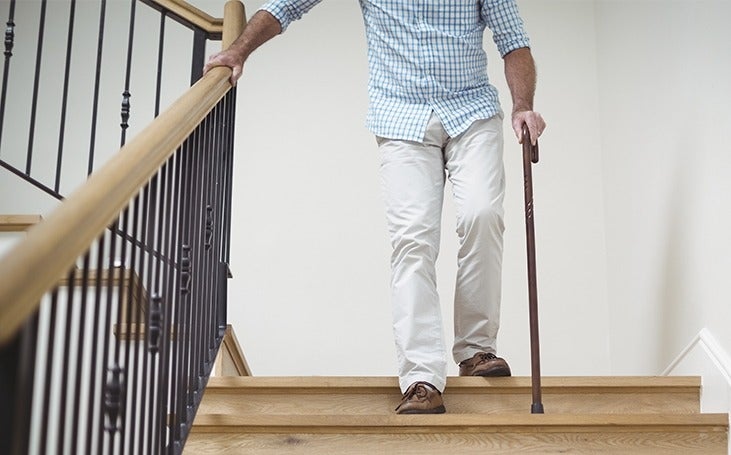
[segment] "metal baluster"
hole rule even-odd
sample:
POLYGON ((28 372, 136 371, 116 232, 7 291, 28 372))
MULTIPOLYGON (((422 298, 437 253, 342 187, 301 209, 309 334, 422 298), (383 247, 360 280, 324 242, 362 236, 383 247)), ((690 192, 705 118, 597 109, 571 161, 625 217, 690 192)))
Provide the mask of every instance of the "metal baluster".
MULTIPOLYGON (((59 423, 58 435, 59 439, 58 445, 59 453, 62 453, 65 447, 65 426, 67 419, 67 406, 69 377, 74 370, 78 376, 80 370, 77 364, 77 368, 72 368, 69 357, 71 350, 70 345, 72 330, 74 294, 76 283, 76 270, 72 269, 67 277, 66 307, 64 341, 62 369, 62 380, 60 392, 59 423)), ((76 358, 76 363, 80 360, 76 358)))
POLYGON ((78 447, 78 443, 79 435, 85 427, 81 425, 80 415, 82 375, 84 360, 84 351, 87 315, 87 296, 89 277, 89 273, 90 253, 84 255, 82 264, 80 290, 81 294, 79 314, 80 325, 78 329, 79 337, 77 347, 77 358, 80 363, 80 366, 76 376, 74 391, 71 400, 74 404, 71 422, 75 422, 75 428, 72 432, 72 437, 70 449, 70 453, 74 454, 83 452, 78 447))
POLYGON ((58 287, 51 292, 50 311, 48 322, 48 337, 46 344, 46 364, 44 372, 43 399, 43 408, 40 429, 40 453, 43 454, 47 453, 49 430, 51 423, 49 424, 51 396, 51 387, 53 375, 53 356, 56 327, 56 318, 58 295, 58 287))
POLYGON ((199 387, 199 367, 201 356, 200 336, 199 332, 201 316, 200 317, 204 276, 202 242, 203 196, 203 173, 205 165, 202 152, 206 142, 207 126, 207 119, 204 119, 199 128, 200 132, 194 154, 195 165, 194 192, 194 206, 193 210, 194 218, 192 226, 193 232, 192 240, 193 262, 196 273, 192 289, 192 316, 190 325, 191 337, 189 346, 192 351, 192 358, 189 373, 189 382, 187 406, 190 411, 194 405, 195 393, 199 387))
POLYGON ((206 32, 197 28, 194 31, 193 46, 191 68, 191 86, 201 78, 203 74, 203 67, 205 63, 206 37, 206 32))
MULTIPOLYGON (((162 328, 162 307, 164 300, 161 289, 161 270, 165 265, 158 254, 153 283, 155 294, 150 311, 147 341, 147 348, 153 359, 151 371, 150 396, 151 400, 150 413, 148 424, 148 432, 150 436, 147 447, 147 453, 160 453, 154 450, 157 433, 156 431, 158 414, 162 412, 159 407, 159 363, 161 358, 160 351, 160 339, 162 328)), ((155 179, 159 179, 159 203, 154 214, 155 225, 157 229, 153 251, 161 252, 164 241, 164 226, 162 214, 166 211, 167 200, 164 191, 167 185, 168 173, 168 165, 164 164, 155 179)))
MULTIPOLYGON (((170 405, 174 374, 171 375, 172 348, 175 331, 173 323, 173 311, 177 304, 177 294, 174 290, 175 278, 177 271, 175 259, 168 267, 165 272, 163 287, 165 295, 169 296, 163 319, 165 323, 163 327, 163 347, 162 351, 164 356, 163 362, 164 370, 162 377, 162 382, 167 387, 162 396, 161 408, 164 413, 160 416, 165 417, 174 410, 170 405)), ((173 258, 174 253, 177 249, 178 242, 177 233, 177 224, 181 199, 179 190, 180 178, 180 159, 181 149, 179 148, 172 158, 170 162, 172 176, 166 189, 171 209, 166 218, 170 222, 168 226, 168 242, 164 252, 166 256, 173 258)), ((158 449, 159 453, 164 453, 164 444, 168 443, 168 449, 172 447, 172 433, 170 429, 170 424, 166 423, 167 418, 161 419, 158 423, 158 434, 168 436, 161 439, 161 443, 158 449)))
MULTIPOLYGON (((127 334, 127 346, 125 350, 124 364, 127 368, 128 378, 136 378, 128 381, 127 393, 129 406, 125 407, 127 411, 125 417, 125 432, 121 440, 120 453, 125 453, 126 442, 130 442, 128 446, 133 447, 134 434, 136 418, 136 388, 137 364, 130 362, 132 349, 137 350, 136 340, 133 336, 132 315, 134 302, 141 302, 143 298, 141 284, 137 282, 137 253, 139 248, 132 242, 129 266, 129 279, 127 287, 128 302, 125 311, 123 323, 120 322, 120 329, 127 334)), ((140 196, 138 195, 131 201, 130 208, 133 212, 131 235, 132 241, 137 239, 139 226, 140 196)), ((138 326, 135 330, 139 330, 138 326)))
POLYGON ((205 120, 207 124, 204 146, 202 150, 202 158, 204 163, 203 174, 202 206, 201 210, 202 218, 201 223, 203 230, 201 238, 201 259, 204 279, 201 284, 200 317, 198 325, 200 352, 200 358, 197 367, 198 382, 196 390, 196 398, 195 405, 197 405, 203 390, 204 385, 203 380, 210 357, 210 347, 208 337, 208 323, 210 315, 209 307, 210 305, 211 283, 208 278, 211 274, 211 255, 210 241, 212 237, 212 222, 211 181, 212 167, 211 156, 215 126, 215 119, 216 106, 205 120))
MULTIPOLYGON (((117 286, 117 308, 115 322, 115 327, 117 327, 117 333, 114 339, 113 349, 114 365, 121 365, 120 372, 126 371, 129 378, 129 364, 121 362, 121 347, 123 336, 122 312, 125 305, 128 307, 132 305, 131 294, 125 291, 129 282, 132 282, 132 277, 127 268, 127 253, 128 243, 126 240, 129 230, 130 212, 130 206, 127 206, 122 213, 118 234, 121 242, 119 260, 112 259, 113 265, 113 273, 119 275, 117 286)), ((126 399, 129 380, 121 382, 121 395, 122 403, 119 409, 119 419, 118 436, 119 452, 124 453, 123 449, 126 432, 126 414, 127 410, 126 399)), ((127 346, 124 351, 129 351, 129 336, 124 341, 127 346)), ((110 283, 110 288, 113 288, 114 283, 110 283)))
POLYGON ((97 404, 101 401, 97 395, 97 386, 96 382, 99 353, 94 343, 97 343, 99 331, 99 325, 102 312, 101 299, 103 261, 103 255, 106 248, 106 234, 103 234, 96 243, 97 248, 95 265, 96 269, 96 274, 94 282, 95 291, 91 314, 91 320, 93 321, 91 359, 89 392, 87 398, 88 403, 87 416, 86 446, 87 453, 93 453, 93 435, 99 434, 93 431, 98 413, 98 419, 103 422, 103 409, 97 404))
POLYGON ((92 108, 91 127, 91 133, 87 171, 87 175, 93 173, 97 123, 101 74, 102 55, 104 36, 105 22, 106 0, 101 0, 100 9, 99 29, 98 33, 95 76, 94 91, 92 108))
MULTIPOLYGON (((208 280, 208 307, 206 317, 206 326, 208 346, 207 362, 204 377, 208 377, 212 365, 215 360, 218 334, 216 318, 216 300, 218 285, 217 279, 219 258, 217 249, 218 239, 217 231, 218 227, 217 219, 220 209, 218 195, 219 182, 218 171, 220 166, 215 157, 220 157, 220 138, 219 131, 221 123, 222 103, 218 102, 212 113, 213 121, 211 136, 211 144, 208 151, 210 170, 209 175, 210 227, 208 218, 206 224, 209 231, 208 246, 208 276, 212 278, 208 280)), ((201 396, 204 390, 201 389, 201 396)))
POLYGON ((188 141, 189 147, 184 156, 186 160, 185 171, 185 189, 183 193, 185 200, 185 215, 182 219, 181 274, 181 306, 182 320, 180 324, 181 332, 177 338, 180 349, 179 355, 180 359, 178 376, 180 380, 177 393, 178 407, 177 412, 176 441, 180 442, 183 436, 182 432, 187 424, 188 393, 190 389, 190 375, 191 355, 190 344, 193 297, 191 292, 193 287, 193 277, 196 271, 191 269, 192 260, 191 255, 191 245, 194 234, 191 227, 194 223, 195 212, 193 203, 195 191, 194 179, 196 164, 194 157, 199 134, 199 127, 192 134, 188 141))
POLYGON ((32 158, 33 150, 37 107, 42 54, 46 12, 47 0, 41 0, 41 6, 39 24, 38 40, 35 65, 35 70, 34 85, 31 106, 31 115, 29 131, 29 139, 28 143, 26 167, 25 173, 29 176, 31 175, 32 158))
MULTIPOLYGON (((102 386, 104 399, 99 424, 99 440, 97 446, 97 453, 104 453, 104 431, 108 432, 109 453, 113 453, 113 446, 118 428, 119 407, 121 406, 121 390, 123 378, 123 373, 119 365, 113 364, 102 368, 102 386)), ((114 280, 114 258, 116 254, 116 237, 114 233, 117 229, 118 222, 116 219, 110 228, 110 245, 106 273, 107 277, 105 315, 102 337, 103 341, 102 353, 104 365, 113 360, 110 350, 110 339, 113 330, 112 318, 114 280)), ((100 269, 98 273, 104 273, 100 269)))
MULTIPOLYGON (((169 365, 168 346, 170 337, 169 328, 170 324, 169 320, 170 308, 172 304, 172 293, 168 292, 168 277, 173 268, 172 263, 165 262, 158 276, 158 282, 161 292, 164 297, 161 302, 160 313, 159 337, 157 346, 159 354, 159 364, 157 397, 158 409, 152 427, 152 431, 159 436, 155 449, 156 453, 162 453, 166 442, 164 425, 167 414, 167 392, 169 388, 168 375, 169 365)), ((170 250, 169 246, 172 238, 171 219, 173 208, 176 202, 172 188, 174 184, 174 155, 163 167, 164 177, 161 192, 164 202, 164 210, 161 210, 160 235, 160 248, 161 256, 170 257, 170 250)))
POLYGON ((232 222, 231 218, 233 190, 233 174, 234 158, 235 154, 233 154, 235 129, 234 127, 236 119, 236 99, 237 87, 233 87, 226 96, 229 113, 227 125, 228 134, 227 138, 226 155, 228 159, 227 165, 226 196, 226 205, 227 209, 225 212, 226 217, 225 226, 225 240, 224 257, 226 264, 230 264, 230 250, 231 228, 232 222))
POLYGON ((37 313, 27 319, 20 330, 15 335, 12 341, 0 346, 0 402, 4 404, 0 408, 0 426, 2 433, 0 440, 0 453, 18 455, 29 453, 29 444, 31 437, 31 416, 33 405, 34 387, 34 378, 36 363, 36 350, 38 327, 38 318, 37 313))
POLYGON ((163 58, 166 16, 166 12, 164 10, 160 16, 159 40, 158 45, 157 75, 156 81, 155 108, 155 117, 159 116, 161 92, 162 70, 163 58))
POLYGON ((171 424, 170 453, 175 453, 177 445, 180 440, 180 427, 182 415, 182 391, 185 383, 183 374, 184 352, 183 338, 186 331, 185 323, 186 305, 188 292, 186 288, 189 277, 189 262, 187 249, 188 209, 190 172, 191 166, 190 161, 192 140, 190 136, 182 145, 178 153, 177 171, 179 202, 179 218, 180 222, 176 230, 176 260, 178 267, 176 272, 177 280, 177 285, 174 291, 176 298, 176 303, 172 320, 175 337, 173 343, 171 369, 172 373, 171 392, 171 403, 170 407, 173 413, 173 418, 171 424))
POLYGON ((221 214, 225 209, 222 203, 223 186, 222 169, 224 164, 223 135, 225 108, 225 102, 223 98, 218 104, 215 111, 214 146, 212 153, 217 159, 213 160, 212 198, 215 208, 213 220, 214 225, 211 251, 211 274, 213 278, 211 282, 211 299, 209 321, 209 335, 211 357, 211 365, 214 361, 221 338, 219 333, 218 306, 218 299, 220 295, 220 275, 221 267, 220 240, 221 214))
MULTIPOLYGON (((135 321, 137 325, 135 330, 136 340, 138 344, 135 349, 134 361, 135 369, 142 367, 142 375, 136 372, 132 379, 133 383, 133 403, 132 408, 136 410, 137 406, 136 401, 139 393, 139 409, 144 410, 145 408, 144 379, 147 373, 147 356, 144 351, 144 346, 139 346, 144 340, 142 336, 143 324, 142 305, 138 305, 135 311, 135 321), (140 362, 140 355, 142 355, 142 359, 140 362)), ((148 220, 150 197, 150 183, 144 187, 141 196, 142 203, 141 208, 142 218, 140 224, 140 233, 139 237, 142 241, 142 246, 140 252, 140 271, 139 278, 141 281, 140 287, 145 289, 149 289, 149 279, 144 279, 149 275, 148 268, 148 260, 149 254, 146 241, 148 234, 148 220)), ((143 411, 141 411, 132 427, 136 432, 130 442, 130 450, 134 451, 135 443, 138 443, 136 453, 142 453, 145 435, 142 420, 143 411)), ((149 301, 151 295, 146 295, 144 301, 149 301)))
POLYGON ((10 61, 13 54, 12 51, 14 46, 15 32, 15 28, 14 15, 16 0, 10 0, 8 19, 6 26, 4 40, 5 49, 4 54, 5 57, 4 64, 2 88, 0 96, 0 146, 2 143, 2 139, 7 90, 10 65, 10 61))
MULTIPOLYGON (((154 227, 157 202, 157 184, 158 176, 154 175, 148 186, 148 190, 146 195, 146 199, 143 225, 145 232, 143 237, 146 251, 145 262, 146 272, 144 280, 146 285, 146 289, 151 290, 154 285, 152 281, 154 249, 154 227)), ((139 337, 142 344, 138 349, 142 356, 141 394, 140 401, 140 405, 142 410, 139 416, 139 426, 140 436, 138 449, 137 453, 147 453, 145 450, 147 440, 153 436, 147 432, 146 422, 147 416, 146 410, 150 409, 151 405, 147 400, 151 400, 148 396, 148 390, 150 386, 149 363, 149 355, 146 350, 144 345, 148 335, 147 330, 149 326, 150 309, 148 306, 144 321, 144 337, 139 337)), ((142 323, 137 333, 142 334, 142 323)), ((150 290, 150 303, 154 296, 150 290)))
POLYGON ((64 77, 61 114, 59 133, 57 158, 54 189, 58 193, 60 189, 61 170, 63 155, 63 151, 68 95, 69 77, 71 61, 71 54, 73 39, 73 33, 75 14, 76 0, 70 0, 70 7, 66 57, 64 77))
POLYGON ((126 133, 129 126, 130 108, 130 99, 131 95, 129 91, 131 75, 132 55, 134 36, 134 30, 136 7, 136 0, 131 0, 129 25, 127 55, 126 63, 125 84, 123 94, 122 108, 121 113, 122 121, 120 125, 121 129, 120 147, 126 143, 126 133))

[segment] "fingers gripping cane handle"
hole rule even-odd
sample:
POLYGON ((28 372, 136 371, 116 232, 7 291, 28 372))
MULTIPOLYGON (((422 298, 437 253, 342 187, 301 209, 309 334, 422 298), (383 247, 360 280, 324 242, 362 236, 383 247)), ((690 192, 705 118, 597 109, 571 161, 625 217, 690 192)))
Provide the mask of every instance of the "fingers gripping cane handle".
POLYGON ((540 352, 538 330, 537 285, 536 269, 534 215, 533 204, 532 173, 531 165, 538 162, 538 144, 532 146, 529 132, 527 126, 523 125, 522 133, 524 178, 527 255, 527 260, 529 295, 529 313, 530 325, 531 359, 532 398, 531 413, 540 414, 544 413, 541 395, 540 352))

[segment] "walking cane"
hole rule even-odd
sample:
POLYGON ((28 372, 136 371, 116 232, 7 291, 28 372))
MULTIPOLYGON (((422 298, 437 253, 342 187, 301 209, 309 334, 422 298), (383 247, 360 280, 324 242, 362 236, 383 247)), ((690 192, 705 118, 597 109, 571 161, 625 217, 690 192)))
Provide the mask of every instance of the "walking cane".
POLYGON ((543 414, 544 412, 541 395, 540 357, 539 348, 538 319, 537 284, 536 272, 535 239, 533 203, 532 172, 531 164, 539 161, 538 144, 532 145, 527 125, 523 125, 522 133, 524 180, 525 206, 527 253, 527 261, 529 296, 529 313, 530 327, 531 361, 532 397, 531 414, 543 414))

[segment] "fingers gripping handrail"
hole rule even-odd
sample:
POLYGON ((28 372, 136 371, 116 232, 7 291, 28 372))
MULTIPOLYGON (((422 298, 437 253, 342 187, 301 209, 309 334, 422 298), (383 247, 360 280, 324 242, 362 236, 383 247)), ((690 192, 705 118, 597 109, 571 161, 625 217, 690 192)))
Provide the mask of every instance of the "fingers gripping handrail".
MULTIPOLYGON (((227 68, 219 67, 211 70, 156 119, 123 147, 100 169, 91 175, 85 184, 73 193, 43 221, 29 230, 26 237, 11 249, 0 264, 0 346, 9 341, 27 318, 38 309, 41 297, 56 285, 74 263, 105 230, 129 202, 184 141, 231 87, 229 80, 232 71, 227 68)), ((226 4, 224 19, 224 48, 228 47, 244 28, 244 6, 237 0, 231 0, 226 4)))

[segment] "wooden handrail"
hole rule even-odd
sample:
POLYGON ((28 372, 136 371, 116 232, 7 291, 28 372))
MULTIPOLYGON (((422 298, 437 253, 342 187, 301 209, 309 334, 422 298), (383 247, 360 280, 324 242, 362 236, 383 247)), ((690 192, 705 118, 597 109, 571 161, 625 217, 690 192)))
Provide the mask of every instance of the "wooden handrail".
POLYGON ((156 5, 170 15, 176 16, 184 21, 197 27, 205 31, 210 36, 217 37, 221 36, 224 27, 224 23, 223 19, 213 17, 195 7, 184 0, 144 0, 152 6, 156 5))
MULTIPOLYGON (((42 296, 62 279, 75 262, 105 230, 213 108, 231 87, 229 80, 231 73, 230 68, 218 67, 210 71, 149 125, 123 147, 100 169, 92 174, 85 184, 75 191, 42 222, 28 230, 27 236, 10 250, 0 265, 0 345, 7 343, 22 325, 24 321, 38 309, 42 296)), ((224 36, 238 36, 245 25, 244 6, 237 0, 230 0, 225 7, 224 36)), ((231 42, 224 42, 224 46, 229 46, 231 42)))

